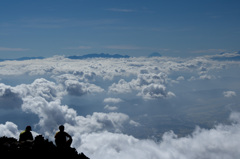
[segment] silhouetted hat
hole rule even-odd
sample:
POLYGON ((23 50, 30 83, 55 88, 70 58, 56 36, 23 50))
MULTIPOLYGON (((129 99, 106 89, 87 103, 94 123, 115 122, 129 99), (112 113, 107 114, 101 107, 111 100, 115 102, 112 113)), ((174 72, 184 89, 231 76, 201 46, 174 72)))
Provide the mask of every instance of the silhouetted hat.
POLYGON ((31 132, 31 129, 32 131, 31 126, 27 126, 26 129, 26 130, 30 130, 31 132))

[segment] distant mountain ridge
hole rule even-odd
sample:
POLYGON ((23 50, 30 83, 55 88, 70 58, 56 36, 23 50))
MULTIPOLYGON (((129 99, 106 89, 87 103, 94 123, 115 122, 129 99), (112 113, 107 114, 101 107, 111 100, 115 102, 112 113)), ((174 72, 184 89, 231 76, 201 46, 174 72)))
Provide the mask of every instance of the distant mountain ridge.
POLYGON ((44 57, 20 57, 22 58, 10 59, 0 59, 0 62, 5 61, 22 61, 29 60, 40 59, 44 59, 44 57))
POLYGON ((103 53, 99 53, 101 54, 88 54, 80 56, 69 56, 66 58, 73 59, 80 59, 95 58, 130 58, 130 56, 126 55, 112 54, 114 55, 103 53))
MULTIPOLYGON (((131 57, 127 55, 113 54, 114 55, 110 54, 102 53, 98 54, 97 53, 93 54, 87 54, 80 56, 75 55, 73 56, 66 56, 66 58, 71 59, 80 59, 95 58, 129 58, 131 57)), ((19 58, 7 59, 0 59, 0 62, 7 61, 21 61, 30 60, 41 59, 45 59, 45 57, 38 56, 40 57, 23 57, 19 58)))

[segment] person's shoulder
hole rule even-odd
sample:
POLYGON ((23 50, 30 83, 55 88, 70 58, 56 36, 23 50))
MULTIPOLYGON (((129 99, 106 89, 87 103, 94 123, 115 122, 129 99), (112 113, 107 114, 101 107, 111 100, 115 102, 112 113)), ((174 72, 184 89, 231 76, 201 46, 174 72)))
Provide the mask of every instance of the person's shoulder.
POLYGON ((20 135, 25 133, 25 131, 22 131, 20 134, 20 135))
POLYGON ((59 131, 57 132, 56 132, 55 136, 59 134, 61 132, 59 131))

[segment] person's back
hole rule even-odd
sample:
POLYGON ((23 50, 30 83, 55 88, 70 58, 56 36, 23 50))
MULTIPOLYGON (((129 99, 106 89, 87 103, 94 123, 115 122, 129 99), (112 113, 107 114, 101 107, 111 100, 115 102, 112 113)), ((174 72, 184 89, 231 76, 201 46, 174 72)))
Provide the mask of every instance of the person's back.
POLYGON ((20 133, 19 137, 19 141, 24 141, 33 140, 33 137, 31 132, 29 131, 31 131, 31 127, 29 126, 27 126, 25 130, 20 133))
POLYGON ((55 142, 58 148, 59 147, 70 147, 70 146, 72 142, 72 138, 69 134, 64 131, 64 126, 62 125, 60 126, 59 127, 60 132, 59 130, 55 135, 55 142), (69 138, 68 140, 66 139, 69 138))
POLYGON ((64 145, 66 142, 67 141, 66 138, 67 135, 66 132, 65 132, 60 131, 56 133, 55 137, 55 141, 57 145, 64 145))

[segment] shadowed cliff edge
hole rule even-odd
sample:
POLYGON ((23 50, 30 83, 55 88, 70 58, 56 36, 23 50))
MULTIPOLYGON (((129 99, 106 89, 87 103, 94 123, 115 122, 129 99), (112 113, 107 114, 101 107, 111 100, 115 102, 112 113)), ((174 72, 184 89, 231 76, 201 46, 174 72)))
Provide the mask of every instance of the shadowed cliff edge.
POLYGON ((6 156, 6 158, 12 159, 21 158, 30 159, 39 158, 50 159, 56 158, 63 159, 61 158, 72 159, 90 159, 87 157, 82 153, 78 153, 75 148, 68 148, 62 149, 64 148, 58 148, 51 142, 46 139, 44 139, 42 135, 39 135, 35 137, 35 140, 31 141, 18 142, 17 139, 8 137, 0 137, 0 152, 1 156, 6 156))

